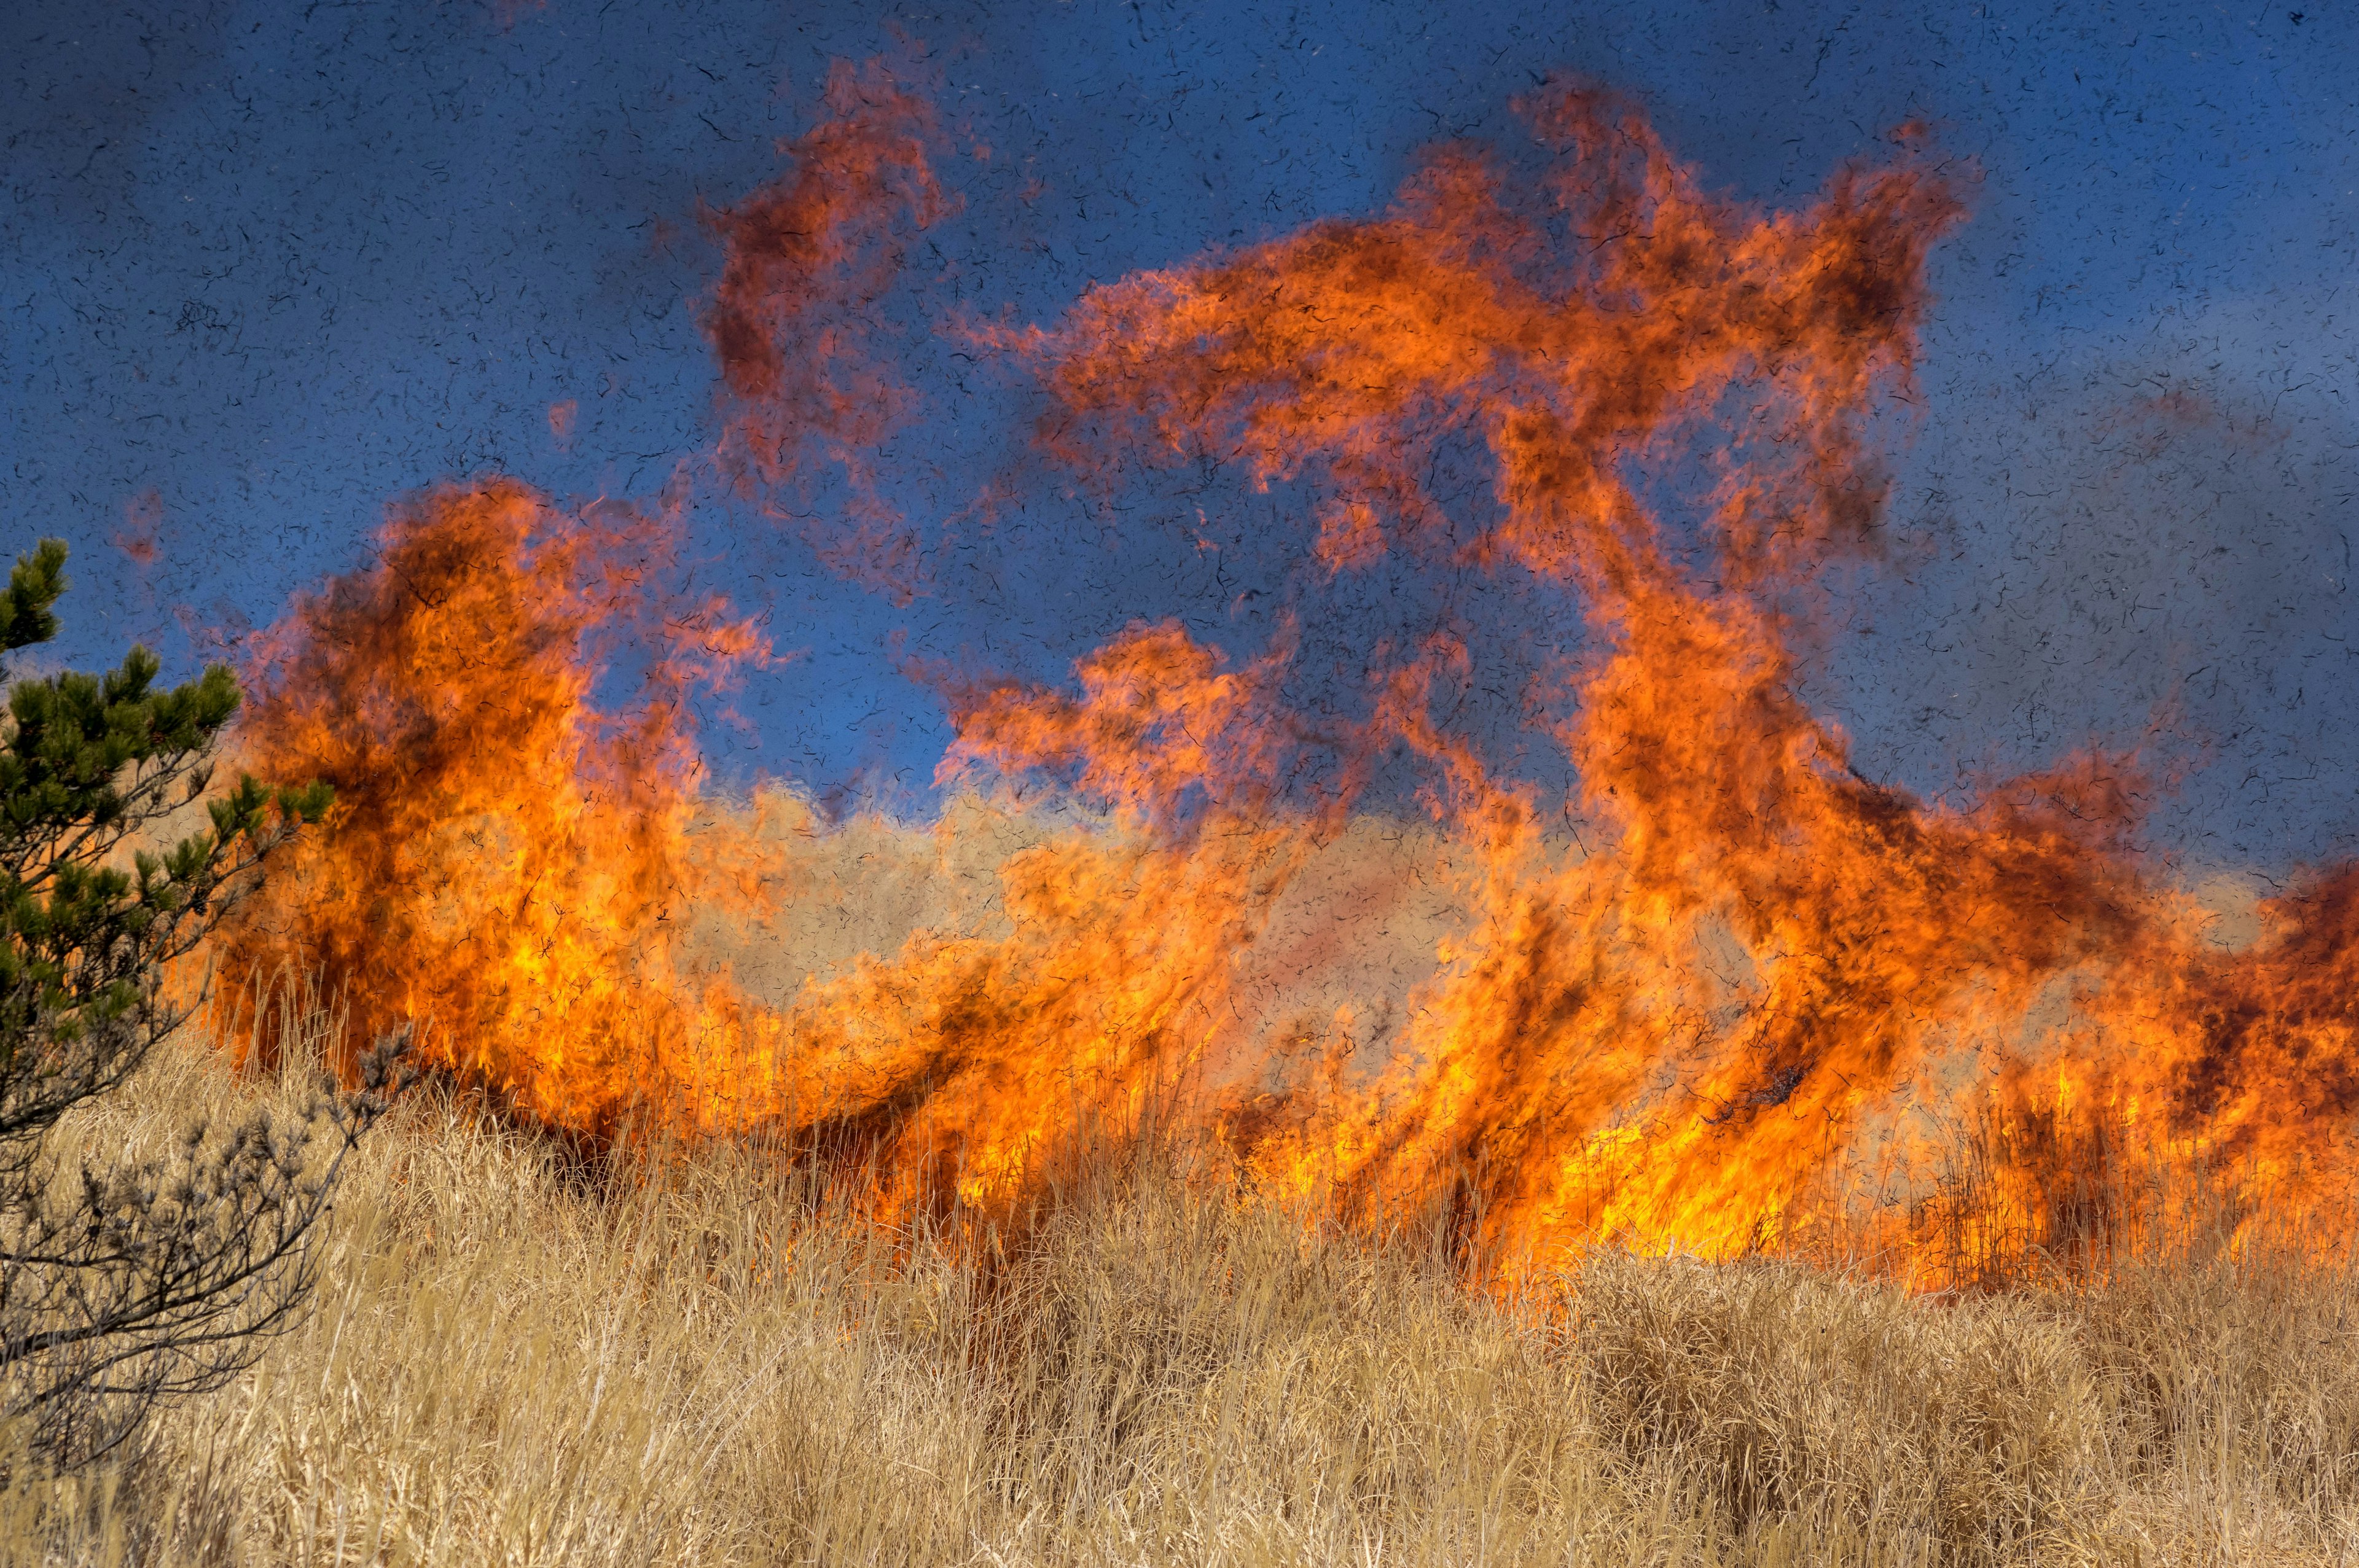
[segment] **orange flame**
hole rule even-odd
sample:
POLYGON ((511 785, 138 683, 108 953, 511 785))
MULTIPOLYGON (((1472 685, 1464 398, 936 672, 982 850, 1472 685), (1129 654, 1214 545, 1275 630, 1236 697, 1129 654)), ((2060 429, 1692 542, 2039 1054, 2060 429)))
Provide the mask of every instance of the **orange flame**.
POLYGON ((802 136, 778 146, 790 171, 733 207, 709 213, 708 222, 725 245, 724 267, 703 320, 732 404, 722 453, 748 483, 778 484, 802 474, 812 448, 842 468, 850 483, 850 527, 825 531, 773 506, 772 518, 801 528, 824 562, 844 576, 908 603, 923 583, 916 537, 877 492, 867 454, 908 415, 913 395, 867 348, 868 311, 902 265, 896 221, 925 228, 950 210, 926 157, 937 125, 932 105, 906 88, 877 60, 858 69, 839 60, 832 70, 824 98, 827 118, 802 136))
MULTIPOLYGON (((1085 468, 1122 450, 1236 453, 1258 484, 1316 472, 1333 493, 1312 553, 1343 570, 1384 549, 1380 521, 1430 552, 1448 522, 1419 480, 1443 440, 1472 435, 1491 453, 1502 522, 1465 554, 1573 586, 1609 641, 1577 683, 1579 718, 1560 734, 1581 777, 1579 806, 1615 834, 1608 853, 1570 859, 1541 842, 1527 792, 1489 784, 1466 748, 1432 730, 1397 680, 1385 730, 1440 766, 1488 860, 1481 920, 1424 1002, 1420 1025, 1368 1097, 1337 1097, 1332 1082, 1240 1100, 1226 1125, 1248 1160, 1271 1178, 1399 1205, 1466 1183, 1492 1240, 1521 1248, 1595 1233, 1707 1250, 1792 1243, 1848 1212, 1872 1153, 1885 1180, 1930 1152, 1891 1123, 1905 1102, 1929 1093, 1952 1107, 1962 1052, 2001 1053, 2000 1119, 2050 1115, 2076 1093, 2083 1114, 2148 1120, 2166 1138, 2277 1169, 2348 1099, 2349 1003, 2328 989, 2300 1004, 2266 979, 2292 954, 2344 973, 2352 932, 2342 875, 2277 912, 2276 946, 2245 960, 2197 960, 2185 912, 2141 880, 2123 848, 2137 791, 2126 759, 2091 756, 1996 789, 1973 812, 1938 810, 1855 775, 1842 738, 1791 695, 1797 595, 1828 549, 1864 545, 1882 490, 1860 436, 1879 385, 1901 383, 1914 351, 1927 249, 1961 210, 1943 181, 1921 167, 1843 174, 1805 211, 1765 216, 1705 197, 1631 108, 1603 94, 1551 88, 1520 105, 1554 165, 1527 192, 1470 150, 1446 149, 1379 221, 1331 224, 1221 260, 1093 290, 1057 331, 1000 336, 1040 363, 1060 406, 1046 438, 1085 468), (1720 465, 1701 529, 1703 566, 1678 565, 1639 487, 1685 462, 1720 465), (2023 1020, 2076 976, 2071 1024, 2025 1042, 2023 1020), (2299 1094, 2283 1078, 2324 1048, 2336 1065, 2299 1094)), ((2072 1173, 2027 1170, 1988 1201, 2030 1212, 2045 1201, 2025 1185, 2072 1173)))
MULTIPOLYGON (((1596 1236, 1707 1252, 1864 1244, 1940 1279, 1983 1253, 2065 1242, 2089 1151, 2123 1133, 2223 1162, 2301 1213, 2340 1213, 2341 1127, 2358 1100, 2359 868, 2328 871, 2263 908, 2265 940, 2238 954, 2205 943, 2201 911, 2142 871, 2128 845, 2143 786, 2133 759, 2090 752, 1950 808, 1860 777, 1841 732, 1794 695, 1833 552, 1872 550, 1881 489, 1868 433, 1914 362, 1928 252, 1962 210, 1939 168, 1907 149, 1891 168, 1845 171, 1802 211, 1770 214, 1708 195, 1626 103, 1557 85, 1521 102, 1539 165, 1444 147, 1386 212, 1090 291, 1054 329, 980 333, 1024 356, 1051 394, 1049 449, 1109 481, 1127 456, 1226 454, 1256 483, 1311 480, 1327 494, 1305 553, 1324 575, 1358 569, 1389 550, 1530 575, 1580 596, 1595 645, 1563 678, 1573 718, 1554 729, 1580 783, 1561 803, 1492 771, 1433 714, 1432 684, 1471 673, 1461 641, 1370 654, 1370 717, 1315 725, 1285 707, 1289 641, 1236 667, 1174 625, 1136 626, 1076 665, 1077 695, 937 670, 959 731, 939 779, 1046 777, 1086 811, 1003 862, 995 926, 924 930, 770 1003, 689 959, 672 911, 700 899, 752 914, 799 895, 753 826, 703 804, 683 696, 764 648, 720 603, 663 622, 646 699, 611 718, 592 703, 614 629, 658 622, 669 522, 615 511, 566 518, 513 484, 440 492, 393 515, 379 566, 304 598, 269 637, 246 736, 273 775, 335 782, 339 814, 234 938, 234 979, 293 951, 322 964, 369 1017, 430 1015, 444 1059, 505 1088, 527 1114, 602 1136, 639 1106, 692 1130, 764 1122, 869 1160, 888 1210, 945 1190, 982 1202, 1022 1195, 1076 1134, 1190 1085, 1196 1123, 1266 1185, 1338 1196, 1364 1214, 1459 1201, 1471 1242, 1537 1257, 1596 1236), (1444 943, 1388 1058, 1353 1064, 1364 1010, 1342 1008, 1315 1064, 1270 1054, 1307 1036, 1245 978, 1277 902, 1337 839, 1375 764, 1405 752, 1463 866, 1472 925, 1444 943), (1496 524, 1462 546, 1423 477, 1444 445, 1473 442, 1495 467, 1496 524), (1974 1183, 1941 1178, 1965 1124, 1984 1130, 1974 1183), (1562 814, 1605 834, 1595 848, 1546 828, 1562 814)), ((789 179, 714 219, 731 251, 707 323, 737 408, 728 438, 766 481, 789 474, 810 439, 854 467, 899 406, 830 314, 880 278, 892 217, 940 211, 921 148, 929 112, 886 77, 840 70, 789 179)), ((856 505, 840 564, 880 560, 856 505)))
POLYGON ((111 535, 109 542, 143 573, 154 566, 160 557, 159 534, 164 513, 159 492, 151 488, 127 500, 123 506, 124 524, 111 535))
POLYGON ((623 514, 567 518, 509 481, 436 492, 388 517, 377 565, 303 596, 255 648, 243 741, 273 776, 324 778, 340 795, 326 831, 296 849, 288 875, 233 926, 225 957, 230 1006, 250 1005, 280 964, 321 968, 353 1009, 356 1038, 407 1016, 428 1023, 440 1057, 504 1090, 527 1115, 597 1134, 647 1104, 674 1110, 732 1057, 702 997, 683 982, 670 912, 680 901, 745 896, 690 833, 699 768, 683 698, 767 647, 717 600, 684 607, 658 602, 655 580, 674 544, 668 523, 623 514), (606 716, 593 705, 604 633, 658 611, 661 646, 636 709, 606 716))
MULTIPOLYGON (((700 810, 700 770, 684 697, 766 651, 758 635, 715 600, 680 613, 657 591, 673 540, 669 520, 621 513, 565 516, 513 482, 438 491, 389 517, 375 568, 330 582, 258 641, 244 743, 272 777, 322 777, 340 791, 332 818, 226 933, 224 1005, 255 1008, 283 969, 320 970, 353 1010, 357 1038, 406 1015, 428 1022, 433 1059, 498 1089, 524 1115, 602 1141, 638 1123, 703 1132, 760 1124, 879 1155, 881 1201, 914 1200, 938 1177, 981 1199, 1016 1191, 1080 1119, 1124 1123, 1187 1062, 1190 1021, 1216 1009, 1227 954, 1249 937, 1254 879, 1273 874, 1271 842, 1232 835, 1216 851, 1170 848, 1136 828, 1081 830, 1020 853, 1001 869, 1010 935, 993 940, 916 936, 894 963, 871 959, 781 1010, 760 1007, 723 970, 693 962, 682 912, 695 905, 759 912, 768 859, 753 824, 700 810), (610 715, 594 703, 607 643, 653 622, 664 641, 639 705, 610 715)), ((1161 633, 1147 633, 1134 669, 1058 714, 1076 733, 1100 738, 1147 714, 1232 714, 1251 691, 1161 633)), ((1184 787, 1196 762, 1172 734, 1139 733, 1135 768, 1102 786, 1126 800, 1184 787)), ((1005 696, 977 699, 997 716, 999 752, 1021 748, 1019 708, 1005 696)))

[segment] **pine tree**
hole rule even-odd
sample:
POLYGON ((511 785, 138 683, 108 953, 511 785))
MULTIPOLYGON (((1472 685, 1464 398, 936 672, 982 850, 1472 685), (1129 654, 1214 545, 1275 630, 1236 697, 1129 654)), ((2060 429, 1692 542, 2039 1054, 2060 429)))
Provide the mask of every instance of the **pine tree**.
MULTIPOLYGON (((207 794, 217 744, 240 703, 234 673, 216 664, 193 681, 159 690, 156 656, 136 646, 107 675, 65 673, 16 681, 0 728, 0 1415, 29 1421, 34 1444, 53 1464, 82 1465, 116 1448, 158 1399, 210 1389, 251 1363, 266 1336, 295 1323, 316 1279, 316 1233, 344 1158, 404 1081, 406 1035, 384 1038, 363 1059, 357 1092, 323 1081, 298 1119, 257 1114, 221 1132, 195 1124, 160 1161, 66 1167, 48 1152, 52 1129, 73 1108, 121 1087, 199 1000, 167 988, 168 966, 189 956, 227 908, 255 885, 266 858, 332 804, 326 785, 270 790, 249 776, 204 805, 211 827, 153 850, 147 844, 207 794)), ((0 653, 52 638, 68 549, 53 538, 18 559, 0 602, 0 653)))

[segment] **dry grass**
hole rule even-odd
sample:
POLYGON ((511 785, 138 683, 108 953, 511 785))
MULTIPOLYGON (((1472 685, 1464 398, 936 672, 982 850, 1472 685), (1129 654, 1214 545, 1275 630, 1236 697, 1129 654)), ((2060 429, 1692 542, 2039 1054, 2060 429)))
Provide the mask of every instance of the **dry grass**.
MULTIPOLYGON (((980 1258, 919 1236, 894 1252, 775 1168, 741 1152, 708 1151, 639 1182, 589 1191, 555 1150, 428 1090, 373 1138, 339 1207, 320 1310, 234 1387, 163 1415, 134 1465, 66 1487, 18 1476, 0 1503, 8 1563, 210 1564, 1252 1563, 2282 1563, 2359 1561, 2359 1289, 2343 1271, 2212 1259, 2129 1271, 2100 1290, 1931 1301, 1799 1268, 1596 1258, 1545 1313, 1472 1294, 1428 1249, 1369 1247, 1280 1214, 1209 1198, 1137 1167, 1076 1190, 1025 1242, 980 1258)), ((98 1147, 139 1147, 200 1108, 270 1092, 185 1047, 74 1132, 98 1147)))

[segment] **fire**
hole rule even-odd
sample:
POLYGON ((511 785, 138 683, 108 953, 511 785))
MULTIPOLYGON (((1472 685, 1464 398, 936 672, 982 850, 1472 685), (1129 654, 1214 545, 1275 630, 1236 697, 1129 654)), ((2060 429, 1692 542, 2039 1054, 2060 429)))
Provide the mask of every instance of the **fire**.
MULTIPOLYGON (((1283 835, 1230 836, 1216 850, 1160 843, 1147 816, 1033 845, 1001 868, 1009 935, 959 941, 921 934, 890 962, 873 959, 779 1010, 757 1005, 722 967, 698 965, 680 913, 694 906, 758 914, 766 901, 760 821, 705 811, 687 696, 767 652, 759 633, 716 600, 681 607, 661 594, 675 521, 616 509, 566 515, 516 484, 433 492, 388 517, 377 563, 305 597, 260 641, 243 743, 272 775, 325 778, 340 792, 332 819, 232 929, 222 955, 223 1005, 267 1016, 272 984, 316 969, 353 1012, 355 1038, 404 1016, 426 1022, 430 1056, 503 1094, 520 1114, 598 1141, 649 1130, 707 1132, 758 1127, 877 1156, 880 1201, 901 1203, 941 1177, 980 1200, 1016 1187, 1090 1117, 1125 1126, 1190 1064, 1191 1022, 1218 1008, 1226 954, 1243 946, 1283 835), (659 641, 638 702, 610 713, 597 700, 614 643, 632 630, 659 641)), ((1133 728, 1133 764, 1106 777, 1128 800, 1182 786, 1195 762, 1154 714, 1234 714, 1251 688, 1163 633, 1146 633, 1087 700, 1031 716, 1092 740, 1133 728)), ((1004 693, 977 694, 976 751, 1017 752, 1023 703, 1004 693)))
POLYGON ((841 468, 848 483, 842 529, 807 527, 789 508, 767 506, 772 520, 798 528, 828 566, 906 604, 923 586, 917 543, 905 522, 879 494, 868 453, 908 414, 913 394, 868 348, 872 308, 901 267, 900 226, 925 228, 951 209, 931 169, 926 147, 938 133, 932 107, 876 61, 858 69, 839 60, 829 75, 823 122, 779 148, 789 172, 732 207, 708 213, 708 223, 725 246, 724 266, 703 321, 723 376, 729 406, 721 453, 749 490, 807 479, 814 454, 841 468))
MULTIPOLYGON (((1304 519, 1305 591, 1397 551, 1430 567, 1523 574, 1578 600, 1587 626, 1541 729, 1579 781, 1564 799, 1495 771, 1436 714, 1435 684, 1471 679, 1473 655, 1454 634, 1373 648, 1357 718, 1289 709, 1290 637, 1240 663, 1172 625, 1136 625, 1077 664, 1070 695, 966 671, 932 670, 958 728, 940 783, 1048 781, 1078 812, 1002 861, 996 917, 975 930, 929 928, 768 998, 689 952, 677 910, 715 907, 757 921, 803 895, 755 817, 703 799, 688 698, 767 647, 725 604, 665 601, 677 519, 603 507, 571 515, 508 482, 440 491, 393 513, 377 565, 302 599, 265 640, 245 743, 275 776, 334 782, 339 813, 225 950, 233 996, 286 960, 317 964, 366 1017, 429 1017, 444 1062, 505 1090, 523 1114, 601 1138, 636 1116, 694 1131, 760 1125, 864 1163, 887 1210, 952 1191, 975 1204, 1018 1200, 1093 1130, 1176 1119, 1264 1186, 1332 1199, 1365 1217, 1453 1204, 1471 1246, 1534 1260, 1603 1236, 1653 1249, 1877 1249, 1922 1279, 1955 1278, 1979 1257, 2071 1243, 2100 1154, 2136 1143, 2214 1162, 2293 1214, 2340 1215, 2341 1128, 2359 1101, 2359 869, 2327 870, 2263 908, 2264 939, 2241 953, 2206 944, 2193 902, 2155 880, 2130 847, 2145 784, 2135 757, 2089 752, 1953 807, 1860 776, 1843 732, 1794 694, 1830 609, 1832 559, 1875 551, 1878 429, 1909 389, 1930 253, 1963 209, 1941 166, 1908 133, 1888 168, 1847 169, 1801 210, 1769 213, 1710 195, 1627 103, 1557 84, 1521 102, 1530 150, 1439 149, 1388 211, 1093 289, 1050 328, 956 330, 1008 351, 1048 392, 1042 445, 1105 486, 1130 463, 1218 453, 1258 486, 1300 481, 1325 498, 1304 519), (1375 769, 1407 760, 1471 912, 1381 1054, 1349 1001, 1323 1022, 1281 1013, 1250 977, 1275 910, 1345 839, 1375 769), (1473 532, 1426 487, 1439 453, 1472 446, 1488 458, 1495 504, 1473 532), (609 714, 597 696, 623 646, 647 648, 642 697, 609 714)), ((723 454, 766 485, 822 450, 856 481, 833 561, 905 600, 917 567, 862 467, 906 396, 847 333, 842 309, 890 276, 894 224, 939 218, 925 103, 884 74, 840 69, 786 179, 713 218, 728 254, 705 319, 732 402, 723 454)))
POLYGON ((525 1115, 599 1135, 645 1106, 676 1107, 739 1065, 701 993, 684 985, 669 913, 679 901, 744 896, 690 831, 699 768, 683 698, 767 650, 756 632, 718 603, 660 604, 656 581, 675 542, 669 523, 620 511, 568 518, 513 482, 434 492, 388 516, 376 565, 299 599, 284 620, 257 640, 242 744, 273 775, 323 778, 340 794, 326 831, 299 849, 281 886, 240 915, 224 951, 223 1005, 261 1007, 282 971, 321 970, 353 1013, 356 1039, 405 1016, 426 1023, 441 1059, 503 1091, 525 1115), (611 633, 663 611, 642 702, 610 715, 592 701, 611 633))

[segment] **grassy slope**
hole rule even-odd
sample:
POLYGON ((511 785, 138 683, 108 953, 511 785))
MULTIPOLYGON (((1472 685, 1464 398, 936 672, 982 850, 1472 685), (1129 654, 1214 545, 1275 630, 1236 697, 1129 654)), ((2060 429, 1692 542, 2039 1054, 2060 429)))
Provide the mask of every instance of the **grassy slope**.
MULTIPOLYGON (((587 1192, 552 1150, 426 1091, 372 1140, 339 1207, 320 1311, 232 1389, 165 1414, 136 1469, 67 1492, 20 1479, 4 1498, 5 1561, 268 1564, 1181 1563, 2291 1563, 2359 1561, 2359 1290, 2346 1273, 2184 1261, 2134 1271, 2098 1291, 1931 1302, 1794 1267, 1595 1259, 1551 1314, 1521 1313, 1470 1293, 1414 1244, 1378 1249, 1136 1173, 1080 1190, 1027 1242, 980 1266, 921 1238, 896 1257, 744 1154, 708 1152, 622 1191, 587 1192)), ((268 1094, 190 1046, 166 1054, 127 1097, 71 1130, 96 1150, 155 1144, 193 1109, 268 1094)))

